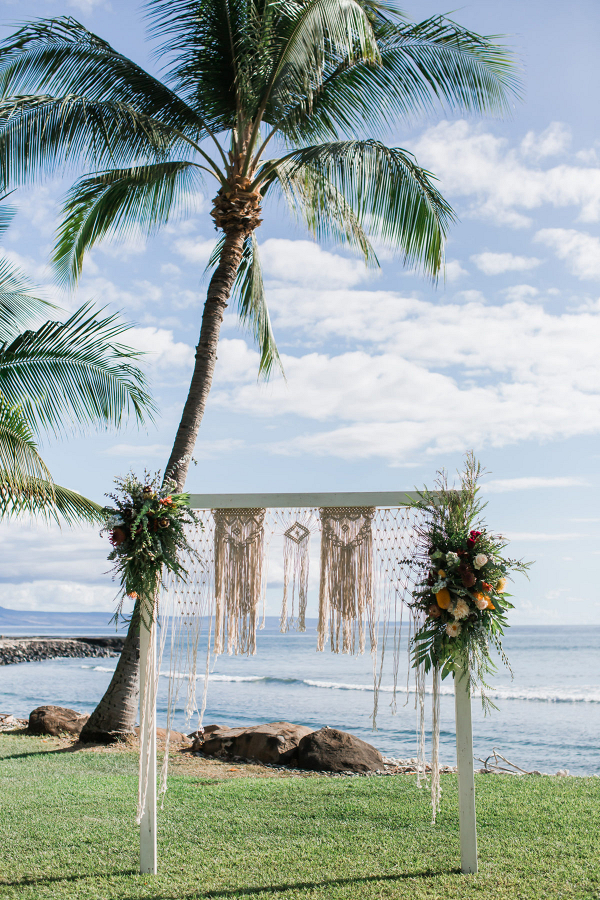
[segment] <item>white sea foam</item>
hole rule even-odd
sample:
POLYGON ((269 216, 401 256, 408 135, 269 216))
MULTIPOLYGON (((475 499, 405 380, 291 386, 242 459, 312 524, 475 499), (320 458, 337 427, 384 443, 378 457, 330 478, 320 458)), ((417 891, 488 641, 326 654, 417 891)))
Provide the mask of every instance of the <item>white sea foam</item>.
MULTIPOLYGON (((493 700, 512 700, 563 703, 600 703, 600 685, 584 685, 572 691, 556 688, 547 688, 543 689, 508 687, 489 690, 486 694, 493 700)), ((374 692, 374 684, 327 681, 310 679, 281 678, 270 676, 209 675, 209 681, 219 683, 271 683, 281 685, 293 685, 326 690, 374 692)), ((407 689, 406 684, 396 686, 396 694, 414 693, 414 685, 407 689)), ((442 695, 453 696, 454 691, 452 683, 440 686, 442 695)), ((392 685, 382 685, 380 689, 381 693, 393 693, 394 689, 392 685)), ((174 677, 183 678, 187 677, 186 673, 177 672, 174 677)), ((197 680, 204 680, 204 674, 197 674, 197 680)), ((161 676, 168 677, 169 671, 161 671, 161 676)), ((431 687, 426 687, 426 693, 431 693, 431 687)), ((99 670, 103 667, 93 667, 99 670)))
POLYGON ((113 666, 113 668, 99 665, 81 665, 80 668, 94 670, 92 671, 97 671, 114 673, 115 669, 113 666))

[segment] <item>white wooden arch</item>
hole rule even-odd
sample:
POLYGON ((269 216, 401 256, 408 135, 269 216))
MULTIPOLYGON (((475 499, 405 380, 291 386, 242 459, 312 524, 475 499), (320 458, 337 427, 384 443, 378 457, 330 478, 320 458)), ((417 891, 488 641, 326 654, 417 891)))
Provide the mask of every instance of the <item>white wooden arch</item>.
MULTIPOLYGON (((412 491, 374 492, 255 493, 251 494, 190 494, 190 506, 195 509, 296 508, 334 507, 396 507, 407 506, 420 497, 419 492, 412 491)), ((471 703, 467 677, 455 678, 455 710, 459 800, 461 871, 466 874, 475 874, 478 869, 471 703)), ((145 807, 140 826, 140 874, 157 874, 157 823, 156 726, 151 729, 146 725, 140 735, 140 751, 143 763, 147 759, 148 783, 145 807)), ((144 701, 145 692, 154 675, 147 668, 156 660, 156 624, 149 630, 141 625, 140 642, 140 704, 144 701)), ((156 723, 155 714, 151 720, 156 723)))

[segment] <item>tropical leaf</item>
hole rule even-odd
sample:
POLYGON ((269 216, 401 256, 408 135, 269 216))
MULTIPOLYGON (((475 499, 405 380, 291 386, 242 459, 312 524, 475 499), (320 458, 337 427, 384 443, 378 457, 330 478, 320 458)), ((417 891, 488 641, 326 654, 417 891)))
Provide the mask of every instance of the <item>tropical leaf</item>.
POLYGON ((436 106, 469 114, 504 114, 510 112, 512 100, 519 98, 520 89, 512 54, 492 37, 483 37, 462 28, 451 20, 437 16, 420 23, 397 23, 385 18, 374 25, 380 52, 380 65, 374 66, 360 59, 353 61, 329 59, 321 84, 309 101, 302 94, 282 112, 278 130, 291 142, 335 139, 340 136, 394 127, 398 119, 409 120, 422 113, 430 114, 436 106))
POLYGON ((54 305, 38 297, 34 293, 35 289, 23 273, 7 259, 0 258, 0 341, 12 340, 15 336, 21 332, 24 326, 47 315, 49 311, 57 309, 54 305))
POLYGON ((308 169, 320 174, 341 194, 352 209, 357 221, 369 235, 379 238, 401 253, 407 265, 421 266, 424 271, 435 277, 439 273, 443 260, 443 245, 448 226, 455 219, 452 210, 434 186, 432 175, 418 166, 412 154, 399 148, 389 148, 376 140, 362 141, 332 142, 294 151, 278 161, 267 164, 257 178, 268 177, 273 170, 285 166, 289 177, 308 169))
POLYGON ((158 120, 144 114, 132 106, 111 100, 88 100, 85 96, 69 95, 62 97, 36 95, 8 98, 0 101, 0 168, 5 183, 22 184, 29 178, 39 175, 65 174, 65 167, 84 161, 92 167, 131 165, 141 158, 162 162, 171 152, 186 150, 190 143, 158 120))
POLYGON ((137 232, 152 234, 162 225, 177 215, 183 215, 194 203, 193 189, 201 184, 201 165, 180 160, 124 169, 114 169, 83 178, 70 189, 63 208, 64 214, 58 232, 54 255, 54 260, 61 280, 74 283, 81 273, 85 252, 106 236, 118 234, 122 237, 137 232))
POLYGON ((115 341, 129 327, 115 315, 99 319, 89 303, 78 310, 65 322, 48 321, 35 331, 25 331, 10 342, 0 346, 0 390, 9 404, 19 404, 27 421, 36 427, 63 434, 73 427, 72 423, 81 428, 100 422, 119 427, 125 414, 132 412, 141 424, 147 414, 151 419, 155 408, 147 390, 146 378, 135 364, 142 354, 115 341))
POLYGON ((198 141, 206 136, 202 123, 195 112, 183 102, 179 96, 133 61, 118 52, 107 42, 70 17, 59 17, 47 19, 39 19, 26 24, 10 37, 0 44, 0 94, 3 98, 32 94, 44 94, 61 97, 84 96, 89 100, 109 99, 133 107, 140 113, 159 120, 162 124, 193 134, 198 141))
MULTIPOLYGON (((283 366, 280 358, 272 328, 265 293, 259 254, 258 242, 253 232, 244 242, 243 254, 232 290, 232 298, 236 304, 241 323, 251 331, 260 353, 259 377, 269 378, 275 366, 284 374, 283 366)), ((216 267, 219 262, 224 243, 224 235, 217 243, 209 259, 205 272, 216 267)))
POLYGON ((281 189, 287 201, 291 215, 301 221, 318 241, 324 240, 348 246, 362 255, 366 265, 376 267, 379 263, 374 249, 352 206, 321 170, 310 166, 298 166, 297 162, 288 160, 274 170, 272 180, 267 182, 267 189, 273 185, 281 189))

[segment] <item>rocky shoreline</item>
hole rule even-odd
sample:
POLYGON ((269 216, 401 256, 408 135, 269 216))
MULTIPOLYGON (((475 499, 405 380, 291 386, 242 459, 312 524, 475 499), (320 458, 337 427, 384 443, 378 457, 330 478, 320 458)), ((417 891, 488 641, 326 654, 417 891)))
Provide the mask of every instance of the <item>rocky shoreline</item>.
POLYGON ((0 665, 8 665, 26 662, 41 661, 60 657, 81 658, 105 658, 118 656, 122 650, 124 637, 46 638, 42 637, 12 638, 0 638, 0 665))

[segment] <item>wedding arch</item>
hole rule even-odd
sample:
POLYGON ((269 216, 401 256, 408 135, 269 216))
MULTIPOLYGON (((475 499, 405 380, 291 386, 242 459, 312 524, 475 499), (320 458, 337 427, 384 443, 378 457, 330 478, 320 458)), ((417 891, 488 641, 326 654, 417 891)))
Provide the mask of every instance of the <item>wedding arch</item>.
MULTIPOLYGON (((168 580, 158 600, 157 614, 141 620, 140 633, 140 768, 138 810, 141 873, 157 873, 156 699, 160 662, 168 630, 170 637, 171 665, 165 755, 160 786, 165 787, 171 719, 181 686, 180 669, 187 668, 187 714, 198 708, 195 695, 200 623, 208 623, 207 672, 210 653, 254 653, 266 587, 269 550, 274 535, 281 545, 283 577, 281 631, 305 628, 311 537, 320 535, 318 651, 329 642, 333 652, 374 653, 388 637, 389 623, 401 619, 418 577, 413 565, 415 533, 419 510, 410 505, 421 496, 418 492, 391 492, 224 494, 191 494, 190 505, 200 520, 188 539, 194 551, 185 563, 189 578, 168 580), (160 627, 160 620, 170 622, 170 628, 160 627)), ((461 869, 464 874, 478 872, 470 686, 467 672, 454 678, 458 777, 461 869)), ((416 669, 417 689, 421 680, 419 717, 420 745, 418 775, 424 776, 424 671, 416 669)), ((397 661, 401 631, 394 629, 394 657, 397 661)), ((438 777, 439 763, 434 747, 432 782, 438 777)), ((414 609, 408 619, 409 635, 417 626, 414 609)), ((200 715, 204 712, 208 680, 205 676, 200 715)), ((374 686, 376 713, 381 667, 374 686)))

